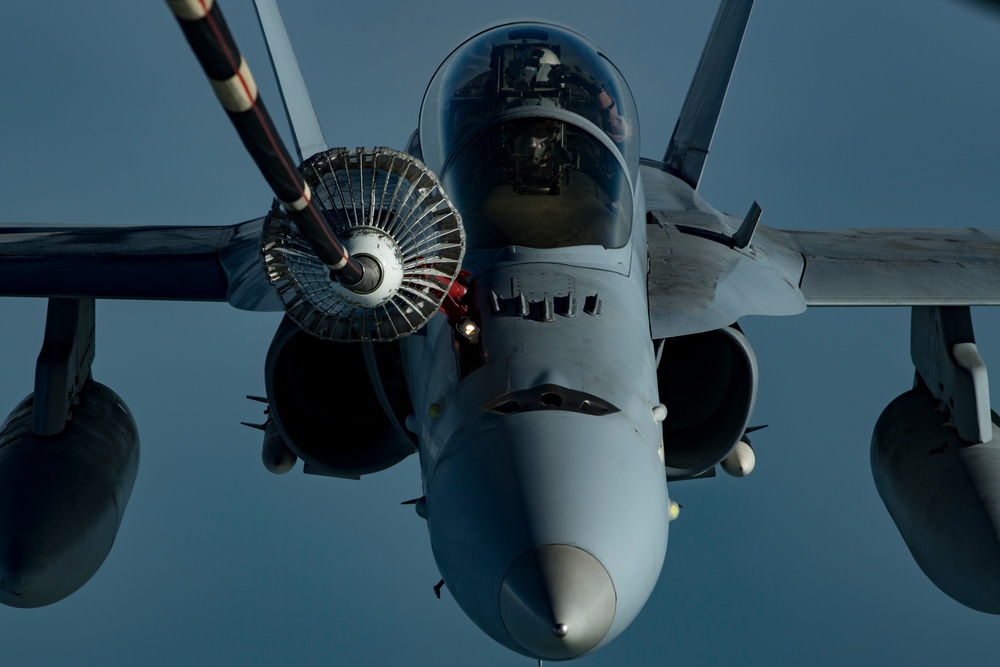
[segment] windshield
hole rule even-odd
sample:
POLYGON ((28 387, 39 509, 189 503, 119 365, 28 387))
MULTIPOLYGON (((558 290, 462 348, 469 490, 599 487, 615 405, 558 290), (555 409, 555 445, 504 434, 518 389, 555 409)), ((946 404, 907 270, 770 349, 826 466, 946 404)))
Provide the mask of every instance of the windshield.
POLYGON ((592 134, 568 123, 545 117, 527 117, 493 125, 460 148, 444 172, 442 184, 462 214, 469 248, 489 248, 518 245, 536 248, 551 248, 582 245, 599 245, 609 248, 620 248, 628 242, 632 213, 632 201, 629 181, 619 159, 605 143, 595 139, 592 134))
POLYGON ((535 23, 516 23, 499 26, 478 34, 457 48, 438 69, 425 94, 420 116, 420 141, 423 158, 430 168, 440 173, 456 151, 499 117, 517 109, 556 110, 579 117, 579 126, 591 126, 608 137, 620 153, 633 176, 638 173, 639 147, 638 124, 631 93, 617 69, 596 46, 578 34, 557 26, 535 23))

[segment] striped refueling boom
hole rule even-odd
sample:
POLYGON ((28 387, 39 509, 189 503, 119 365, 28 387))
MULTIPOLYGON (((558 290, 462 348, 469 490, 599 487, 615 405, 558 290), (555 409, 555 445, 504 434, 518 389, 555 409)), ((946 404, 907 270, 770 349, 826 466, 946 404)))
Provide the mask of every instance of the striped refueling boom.
POLYGON ((375 264, 363 264, 351 256, 332 230, 314 201, 309 187, 280 138, 271 118, 264 105, 248 66, 239 51, 217 4, 212 0, 167 0, 215 93, 248 151, 277 198, 288 212, 315 253, 341 283, 350 289, 363 291, 379 281, 379 267, 375 264))

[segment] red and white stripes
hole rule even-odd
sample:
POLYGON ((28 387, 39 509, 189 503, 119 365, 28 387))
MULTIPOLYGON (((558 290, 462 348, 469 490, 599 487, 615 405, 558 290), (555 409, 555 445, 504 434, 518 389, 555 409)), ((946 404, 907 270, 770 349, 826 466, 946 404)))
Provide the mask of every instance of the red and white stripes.
POLYGON ((329 226, 319 208, 312 202, 309 188, 280 138, 271 118, 259 96, 256 84, 245 61, 241 55, 225 22, 218 4, 212 0, 166 0, 207 76, 214 91, 248 151, 277 198, 289 212, 316 254, 344 285, 349 287, 360 282, 364 274, 363 268, 353 260, 329 226))

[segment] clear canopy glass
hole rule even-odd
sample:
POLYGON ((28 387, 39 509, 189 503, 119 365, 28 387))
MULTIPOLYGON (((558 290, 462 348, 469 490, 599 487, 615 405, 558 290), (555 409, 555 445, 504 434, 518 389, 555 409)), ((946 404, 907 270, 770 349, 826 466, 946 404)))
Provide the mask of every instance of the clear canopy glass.
POLYGON ((539 23, 512 23, 495 27, 475 35, 453 51, 437 71, 426 91, 420 114, 420 140, 424 163, 440 173, 456 149, 505 112, 524 107, 559 109, 572 114, 605 133, 621 153, 632 176, 638 172, 639 150, 638 122, 633 98, 621 74, 597 46, 579 34, 558 26, 539 23))
POLYGON ((632 199, 628 176, 617 157, 608 146, 574 125, 548 118, 528 117, 494 125, 480 133, 460 148, 445 170, 442 183, 462 215, 468 243, 470 248, 490 248, 517 245, 535 248, 550 248, 585 245, 619 248, 627 243, 631 227, 632 199))
POLYGON ((564 28, 540 23, 513 23, 483 31, 456 49, 439 68, 425 93, 420 122, 420 144, 424 162, 441 176, 443 185, 462 214, 470 248, 518 245, 539 248, 592 245, 618 249, 628 242, 632 216, 632 191, 630 184, 638 173, 639 149, 638 125, 631 93, 617 70, 592 42, 564 28))

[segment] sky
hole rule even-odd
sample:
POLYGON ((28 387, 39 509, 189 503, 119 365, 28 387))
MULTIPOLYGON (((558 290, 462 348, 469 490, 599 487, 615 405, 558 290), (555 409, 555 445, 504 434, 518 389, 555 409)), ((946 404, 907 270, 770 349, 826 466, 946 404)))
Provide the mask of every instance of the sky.
MULTIPOLYGON (((358 482, 266 472, 260 462, 260 434, 238 424, 262 418, 245 394, 263 394, 263 362, 279 315, 238 312, 223 304, 99 302, 94 377, 124 397, 139 424, 142 451, 139 475, 114 548, 101 570, 78 593, 48 608, 0 610, 4 664, 157 665, 534 665, 497 645, 471 623, 447 594, 436 600, 431 587, 439 580, 423 521, 399 502, 421 495, 416 458, 358 482)), ((771 425, 753 436, 758 468, 746 479, 719 478, 671 485, 671 496, 685 507, 672 529, 665 567, 647 607, 625 633, 580 665, 757 665, 994 664, 999 619, 966 609, 937 590, 917 568, 874 489, 869 466, 870 431, 884 406, 912 385, 907 309, 815 309, 794 318, 748 318, 740 322, 756 353, 761 378, 753 423, 771 425)), ((760 0, 753 14, 700 189, 718 209, 742 215, 756 198, 764 210, 763 224, 780 228, 996 226, 1000 162, 1000 15, 946 0, 846 0, 835 3, 760 0)), ((0 27, 0 221, 75 224, 229 224, 264 215, 272 198, 216 102, 165 3, 110 0, 104 3, 18 3, 6 9, 0 27)), ((485 5, 456 0, 367 3, 285 0, 281 8, 329 145, 402 147, 416 125, 421 95, 436 67, 466 36, 500 19, 539 16, 567 24, 597 42, 625 74, 638 104, 644 156, 661 158, 716 10, 711 2, 613 3, 511 0, 485 5)), ((44 301, 0 298, 0 415, 29 393, 44 323, 44 301)), ((272 110, 280 108, 250 2, 228 1, 222 8, 272 110)), ((973 312, 984 361, 1000 369, 1000 316, 987 308, 973 312)))

